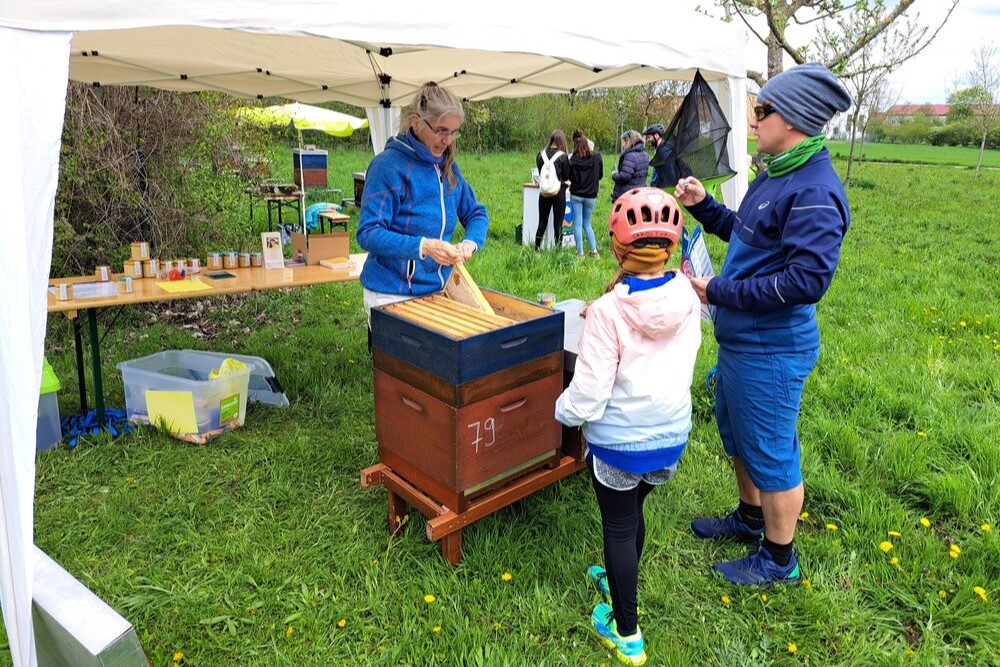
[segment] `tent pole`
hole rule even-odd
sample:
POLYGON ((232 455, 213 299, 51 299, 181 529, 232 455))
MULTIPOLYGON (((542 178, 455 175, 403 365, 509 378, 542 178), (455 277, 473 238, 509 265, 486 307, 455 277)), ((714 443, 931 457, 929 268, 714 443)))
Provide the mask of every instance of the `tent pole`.
POLYGON ((307 237, 308 233, 306 225, 305 214, 305 201, 304 168, 304 146, 301 129, 296 127, 298 138, 300 152, 298 157, 300 198, 300 219, 303 236, 307 237))

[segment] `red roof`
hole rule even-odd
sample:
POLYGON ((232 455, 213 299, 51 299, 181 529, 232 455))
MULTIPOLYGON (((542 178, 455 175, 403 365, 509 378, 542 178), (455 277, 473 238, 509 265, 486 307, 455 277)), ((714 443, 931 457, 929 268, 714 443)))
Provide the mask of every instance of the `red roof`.
POLYGON ((943 117, 947 115, 950 108, 949 104, 898 104, 893 106, 887 111, 887 115, 892 116, 914 116, 922 113, 929 116, 938 116, 943 117))

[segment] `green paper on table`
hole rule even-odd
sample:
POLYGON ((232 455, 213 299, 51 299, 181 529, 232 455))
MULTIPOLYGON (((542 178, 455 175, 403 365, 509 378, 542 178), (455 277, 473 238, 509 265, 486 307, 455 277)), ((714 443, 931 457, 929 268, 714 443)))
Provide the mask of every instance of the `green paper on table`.
POLYGON ((174 434, 194 434, 198 433, 197 421, 193 395, 188 391, 172 391, 146 390, 145 395, 150 423, 156 426, 162 426, 174 434))

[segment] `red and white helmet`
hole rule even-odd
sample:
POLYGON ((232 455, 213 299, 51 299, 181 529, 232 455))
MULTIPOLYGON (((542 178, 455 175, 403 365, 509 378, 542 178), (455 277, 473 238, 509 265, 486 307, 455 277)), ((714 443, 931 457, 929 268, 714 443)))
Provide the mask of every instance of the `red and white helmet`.
POLYGON ((680 207, 672 196, 657 187, 642 187, 630 190, 621 195, 613 204, 608 224, 610 235, 623 245, 629 246, 642 239, 667 239, 672 247, 680 242, 683 228, 683 215, 680 207))

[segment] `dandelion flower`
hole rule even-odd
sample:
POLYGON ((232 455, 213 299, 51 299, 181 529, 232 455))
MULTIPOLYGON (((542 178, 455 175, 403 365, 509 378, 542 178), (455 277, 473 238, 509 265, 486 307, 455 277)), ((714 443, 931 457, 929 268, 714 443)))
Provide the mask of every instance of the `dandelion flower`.
POLYGON ((942 589, 938 591, 938 596, 943 599, 947 597, 947 592, 942 589))
POLYGON ((924 527, 925 528, 930 528, 931 526, 931 522, 925 517, 921 517, 919 521, 920 525, 924 527))
POLYGON ((800 515, 800 519, 803 520, 804 520, 808 519, 809 515, 809 513, 807 512, 802 512, 800 515))
POLYGON ((729 606, 731 604, 731 600, 729 596, 724 594, 720 597, 722 602, 725 606, 729 606))
POLYGON ((888 536, 896 538, 901 537, 901 533, 897 531, 893 530, 889 530, 891 531, 888 531, 888 536))
POLYGON ((983 532, 988 532, 991 530, 991 526, 989 523, 985 523, 980 526, 980 527, 983 532))
POLYGON ((987 602, 988 598, 986 590, 982 587, 977 586, 972 589, 981 599, 983 602, 987 602))
POLYGON ((964 321, 960 321, 960 326, 965 327, 967 326, 967 322, 963 320, 964 321))
POLYGON ((501 577, 503 581, 508 582, 512 580, 513 576, 508 572, 504 572, 501 577))
POLYGON ((908 648, 904 651, 904 655, 908 657, 914 657, 916 654, 912 649, 908 648))
POLYGON ((952 543, 950 546, 950 551, 959 555, 962 551, 960 547, 957 543, 952 543))
POLYGON ((953 559, 958 559, 961 553, 953 550, 949 552, 949 556, 953 559))
POLYGON ((918 437, 922 438, 926 438, 926 432, 922 431, 918 431, 917 434, 918 437))
POLYGON ((898 565, 899 561, 899 558, 897 557, 892 557, 889 562, 890 562, 891 565, 898 565))
POLYGON ((290 637, 293 635, 294 631, 293 627, 289 626, 285 631, 286 637, 290 637))
POLYGON ((179 662, 184 659, 184 654, 181 652, 175 652, 172 657, 173 662, 179 662))
POLYGON ((766 593, 762 593, 760 597, 760 598, 763 602, 767 602, 768 598, 767 594, 766 593))
POLYGON ((347 621, 346 623, 346 619, 340 619, 337 623, 338 628, 342 629, 346 627, 347 621))
POLYGON ((441 626, 435 626, 432 628, 432 632, 437 633, 439 633, 441 630, 441 626))
POLYGON ((884 553, 888 553, 892 550, 894 545, 888 541, 884 541, 880 543, 879 547, 884 553))
POLYGON ((424 599, 425 603, 430 604, 434 603, 436 601, 436 597, 432 594, 426 594, 423 599, 424 599))
POLYGON ((797 653, 798 649, 796 644, 792 642, 788 643, 787 648, 788 652, 793 655, 797 653))
POLYGON ((801 583, 802 587, 807 589, 811 589, 812 588, 812 584, 810 580, 808 579, 803 579, 801 583))
POLYGON ((839 530, 838 526, 836 524, 830 523, 826 523, 826 528, 831 531, 835 531, 839 530))
POLYGON ((494 622, 493 626, 495 630, 500 630, 502 626, 500 622, 494 622))

